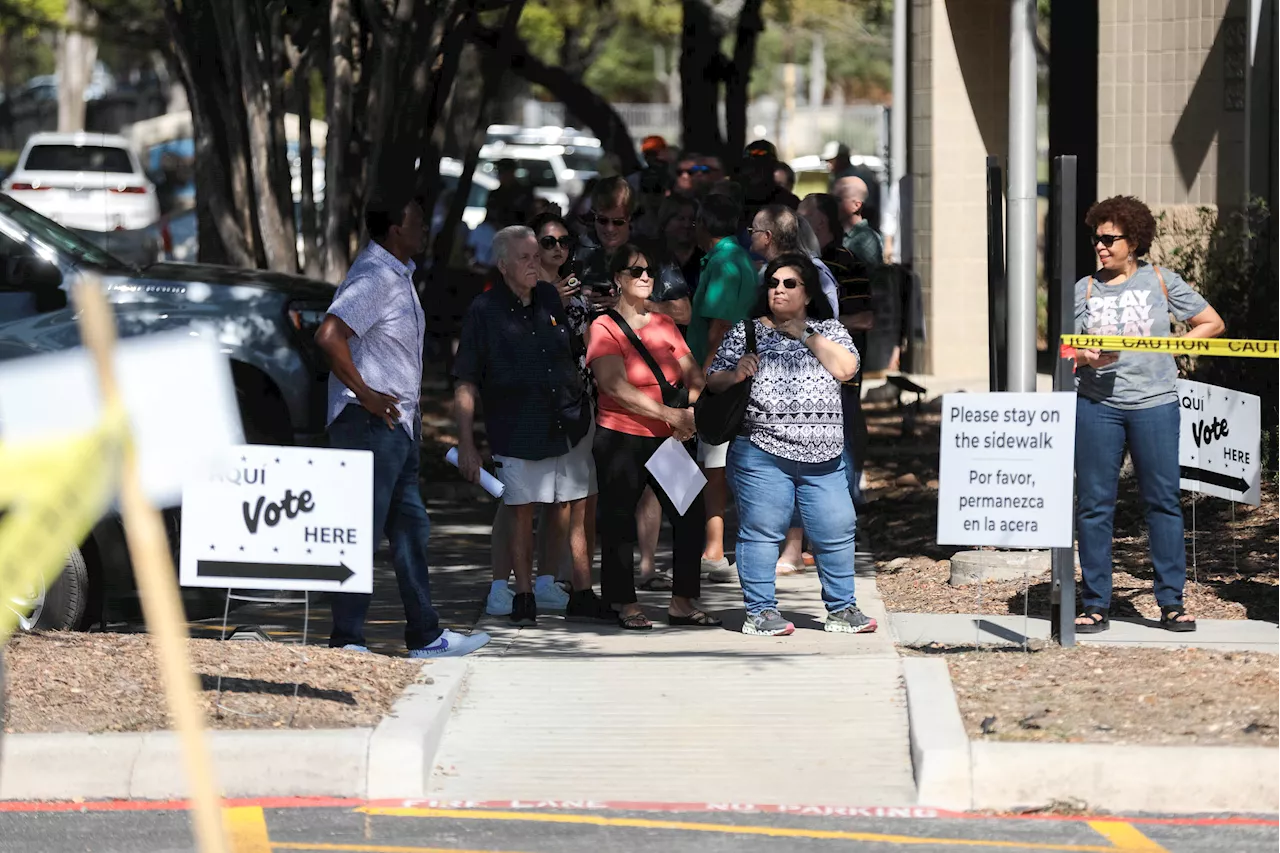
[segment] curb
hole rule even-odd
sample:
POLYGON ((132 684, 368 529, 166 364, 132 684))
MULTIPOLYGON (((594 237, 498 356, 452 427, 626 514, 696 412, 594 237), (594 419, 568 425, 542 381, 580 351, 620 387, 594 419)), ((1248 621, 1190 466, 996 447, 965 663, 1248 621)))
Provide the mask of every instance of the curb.
POLYGON ((1157 746, 1114 744, 1059 744, 971 741, 965 731, 945 660, 933 658, 903 658, 903 668, 908 698, 911 750, 920 804, 951 810, 989 809, 1008 810, 1047 806, 1055 801, 1083 801, 1091 807, 1121 812, 1176 813, 1274 813, 1280 800, 1280 784, 1275 771, 1280 750, 1265 747, 1157 746))
MULTIPOLYGON (((430 661, 431 684, 417 683, 409 686, 376 728, 267 731, 217 731, 208 733, 208 741, 224 797, 321 796, 364 798, 422 797, 426 793, 437 749, 454 702, 470 669, 464 660, 430 661)), ((190 794, 177 735, 169 731, 120 734, 46 733, 6 735, 0 763, 0 800, 139 799, 183 798, 190 794)))

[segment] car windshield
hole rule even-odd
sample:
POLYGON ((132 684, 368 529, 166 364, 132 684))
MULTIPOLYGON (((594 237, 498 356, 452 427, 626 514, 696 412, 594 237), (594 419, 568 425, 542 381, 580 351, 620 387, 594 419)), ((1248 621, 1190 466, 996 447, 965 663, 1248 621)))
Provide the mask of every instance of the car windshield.
POLYGON ((117 147, 62 145, 36 145, 29 150, 23 165, 24 170, 38 171, 100 172, 132 174, 134 169, 127 151, 117 147))
POLYGON ((105 270, 130 269, 129 265, 95 244, 15 201, 6 195, 0 193, 0 216, 5 216, 29 234, 53 249, 72 255, 78 262, 105 270))

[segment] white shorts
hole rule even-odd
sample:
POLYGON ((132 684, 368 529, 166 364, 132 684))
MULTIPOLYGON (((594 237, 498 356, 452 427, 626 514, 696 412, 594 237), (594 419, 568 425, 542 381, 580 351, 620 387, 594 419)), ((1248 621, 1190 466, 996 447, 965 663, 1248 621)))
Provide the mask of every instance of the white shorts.
POLYGON ((704 469, 721 469, 726 467, 727 461, 727 455, 731 442, 727 442, 717 445, 710 445, 698 438, 698 461, 704 469))
POLYGON ((503 502, 510 507, 531 504, 547 504, 580 500, 596 492, 596 480, 591 438, 589 434, 570 451, 560 456, 538 460, 527 460, 494 455, 495 476, 504 484, 503 502))

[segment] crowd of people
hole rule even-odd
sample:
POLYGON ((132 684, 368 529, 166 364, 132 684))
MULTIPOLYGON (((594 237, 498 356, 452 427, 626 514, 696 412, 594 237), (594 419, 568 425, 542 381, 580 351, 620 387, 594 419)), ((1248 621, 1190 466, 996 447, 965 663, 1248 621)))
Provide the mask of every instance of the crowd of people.
MULTIPOLYGON (((802 571, 812 561, 821 579, 829 631, 858 633, 877 628, 855 604, 853 567, 860 440, 858 337, 871 327, 869 278, 883 259, 871 220, 872 175, 850 174, 847 147, 832 147, 830 191, 797 198, 794 177, 769 141, 754 141, 731 171, 719 157, 675 150, 649 137, 640 173, 599 178, 567 212, 535 199, 504 164, 483 227, 466 237, 472 260, 491 268, 490 284, 467 308, 453 361, 460 474, 475 483, 483 463, 475 429, 481 416, 494 474, 504 487, 491 533, 493 576, 485 611, 519 626, 534 626, 541 611, 642 632, 654 627, 636 599, 638 590, 669 592, 667 624, 701 629, 722 624, 700 604, 702 583, 741 583, 747 615, 743 633, 776 637, 795 629, 778 611, 773 577, 802 571), (702 469, 707 485, 686 507, 678 507, 645 464, 672 437, 702 469), (736 436, 715 445, 700 437, 694 408, 703 393, 719 394, 750 382, 736 436), (672 571, 660 571, 655 559, 664 514, 672 529, 672 571), (725 548, 725 517, 732 500, 738 521, 736 566, 725 548), (591 583, 597 545, 600 556, 600 592, 591 583)), ((486 644, 488 636, 444 631, 431 605, 427 569, 429 521, 416 487, 424 316, 413 282, 415 262, 438 223, 415 202, 392 194, 371 203, 365 216, 371 240, 340 287, 316 340, 330 358, 330 444, 375 453, 374 524, 388 535, 407 620, 405 640, 412 657, 462 656, 486 644)), ((368 596, 335 595, 332 645, 362 652, 368 596)))

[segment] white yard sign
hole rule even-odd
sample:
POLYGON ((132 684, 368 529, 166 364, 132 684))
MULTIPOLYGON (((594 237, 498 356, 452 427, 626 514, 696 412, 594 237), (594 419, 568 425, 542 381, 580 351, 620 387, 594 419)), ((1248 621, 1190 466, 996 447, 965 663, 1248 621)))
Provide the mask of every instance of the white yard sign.
POLYGON ((937 543, 941 544, 998 546, 1027 548, 1072 547, 1075 410, 1075 393, 978 393, 944 395, 942 410, 937 543))
POLYGON ((1260 500, 1260 399, 1256 396, 1202 383, 1179 380, 1177 386, 1181 415, 1179 450, 1182 489, 1257 506, 1260 500))
POLYGON ((366 451, 252 445, 234 448, 235 466, 209 481, 188 485, 183 492, 180 574, 182 586, 248 589, 372 592, 372 559, 376 543, 372 527, 373 456, 366 451))

